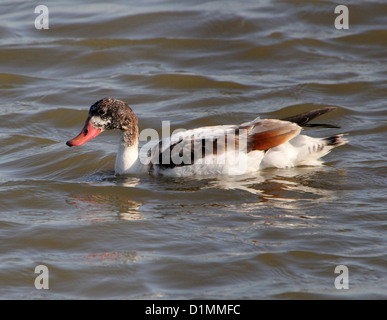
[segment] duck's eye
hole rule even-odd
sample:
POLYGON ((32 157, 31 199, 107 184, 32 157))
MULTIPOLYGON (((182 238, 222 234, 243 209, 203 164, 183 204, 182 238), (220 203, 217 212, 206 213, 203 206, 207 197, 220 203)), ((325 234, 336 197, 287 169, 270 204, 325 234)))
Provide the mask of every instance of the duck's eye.
POLYGON ((98 111, 99 115, 103 116, 101 115, 105 115, 106 111, 102 109, 101 109, 98 111))

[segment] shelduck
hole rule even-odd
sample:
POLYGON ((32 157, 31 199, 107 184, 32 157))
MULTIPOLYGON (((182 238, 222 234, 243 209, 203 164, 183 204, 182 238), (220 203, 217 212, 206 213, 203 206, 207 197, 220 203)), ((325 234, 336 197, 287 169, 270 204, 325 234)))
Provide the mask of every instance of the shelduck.
POLYGON ((257 118, 249 122, 237 125, 230 125, 208 126, 174 133, 169 137, 164 137, 160 140, 147 143, 139 147, 139 136, 138 120, 132 109, 123 101, 111 98, 104 98, 91 105, 84 127, 79 135, 65 144, 69 146, 79 146, 96 137, 105 130, 119 129, 121 133, 120 141, 115 166, 115 174, 147 174, 177 176, 239 175, 256 172, 269 167, 284 168, 299 166, 318 166, 322 164, 321 158, 328 153, 335 147, 343 145, 348 141, 340 134, 322 138, 316 138, 301 134, 302 127, 323 127, 338 128, 334 126, 308 123, 313 119, 337 108, 327 107, 310 111, 280 120, 276 119, 263 119, 257 118))

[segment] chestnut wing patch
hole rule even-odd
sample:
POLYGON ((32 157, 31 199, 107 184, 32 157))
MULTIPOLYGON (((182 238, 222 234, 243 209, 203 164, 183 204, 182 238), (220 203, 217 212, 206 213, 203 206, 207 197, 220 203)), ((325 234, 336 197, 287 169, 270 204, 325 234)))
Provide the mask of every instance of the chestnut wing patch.
POLYGON ((252 123, 249 129, 248 138, 247 152, 256 150, 263 151, 273 148, 286 142, 296 136, 300 133, 301 129, 296 123, 272 119, 265 119, 252 123))

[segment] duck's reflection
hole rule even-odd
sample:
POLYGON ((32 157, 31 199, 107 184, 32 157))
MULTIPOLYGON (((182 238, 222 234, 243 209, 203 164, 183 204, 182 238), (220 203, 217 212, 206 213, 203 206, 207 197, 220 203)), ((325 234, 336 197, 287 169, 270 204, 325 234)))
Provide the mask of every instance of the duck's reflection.
POLYGON ((95 222, 99 222, 111 220, 117 218, 124 220, 131 220, 136 221, 144 219, 144 215, 141 213, 140 209, 144 202, 132 199, 130 189, 135 189, 140 183, 140 179, 136 177, 122 177, 118 178, 113 175, 103 175, 103 176, 96 178, 95 177, 84 183, 88 185, 88 186, 82 194, 78 193, 73 196, 71 203, 72 205, 82 209, 83 220, 88 217, 87 221, 95 222))
POLYGON ((300 167, 288 169, 273 169, 261 172, 260 174, 253 177, 249 176, 239 176, 217 179, 210 182, 208 188, 217 188, 227 190, 242 190, 252 194, 257 195, 257 202, 246 204, 247 207, 252 206, 268 206, 286 209, 297 209, 301 207, 304 209, 308 206, 314 206, 317 202, 332 201, 338 197, 336 188, 330 188, 324 180, 324 175, 328 176, 334 174, 336 183, 340 183, 340 180, 346 176, 345 170, 332 172, 328 167, 300 167))
POLYGON ((134 263, 138 261, 142 258, 137 252, 133 251, 115 251, 111 252, 106 252, 89 254, 85 255, 85 259, 89 262, 93 264, 113 264, 122 263, 126 264, 130 263, 134 263))
POLYGON ((93 221, 101 221, 114 217, 124 220, 139 221, 146 219, 146 211, 142 208, 148 203, 160 202, 154 206, 160 208, 165 204, 168 208, 173 205, 186 207, 194 201, 195 207, 213 205, 214 201, 232 211, 234 203, 236 211, 253 214, 263 208, 278 208, 289 211, 299 210, 301 214, 321 202, 333 202, 338 196, 336 184, 346 177, 345 171, 339 171, 326 167, 302 167, 285 170, 281 169, 263 171, 253 176, 235 176, 208 178, 204 179, 194 178, 189 179, 158 177, 117 176, 111 175, 90 183, 95 188, 89 189, 81 196, 74 196, 74 204, 82 207, 87 214, 93 215, 93 221), (196 192, 202 192, 203 198, 189 196, 196 192), (222 190, 237 191, 234 193, 226 193, 222 199, 222 190), (206 196, 205 190, 211 190, 211 194, 206 196), (216 200, 211 199, 215 192, 216 200), (334 177, 334 182, 328 181, 334 177))

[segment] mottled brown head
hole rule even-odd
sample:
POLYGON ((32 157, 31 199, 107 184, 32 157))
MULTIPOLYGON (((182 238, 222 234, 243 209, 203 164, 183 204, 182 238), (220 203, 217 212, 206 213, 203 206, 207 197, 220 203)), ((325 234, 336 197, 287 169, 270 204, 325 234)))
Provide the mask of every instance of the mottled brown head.
POLYGON ((67 142, 67 146, 78 146, 83 144, 92 139, 105 130, 119 129, 125 131, 125 139, 131 142, 137 138, 138 134, 138 119, 130 107, 123 101, 112 98, 104 98, 91 105, 84 127, 79 135, 75 138, 67 142))
POLYGON ((127 103, 121 100, 116 99, 112 98, 104 98, 94 103, 90 108, 89 113, 89 117, 93 119, 93 124, 102 130, 120 129, 124 130, 128 130, 132 126, 137 126, 138 122, 137 117, 127 103))

